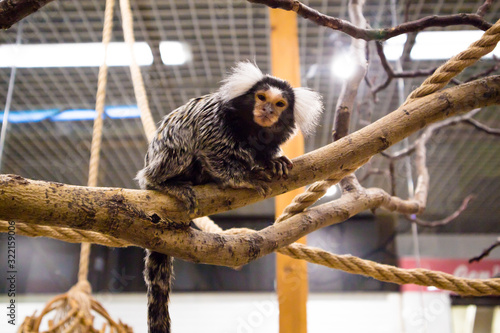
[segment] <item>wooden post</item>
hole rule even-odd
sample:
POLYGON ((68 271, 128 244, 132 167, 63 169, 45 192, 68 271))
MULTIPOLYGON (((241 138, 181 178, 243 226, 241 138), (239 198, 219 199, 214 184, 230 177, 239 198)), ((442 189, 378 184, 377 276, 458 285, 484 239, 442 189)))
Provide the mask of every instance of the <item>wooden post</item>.
MULTIPOLYGON (((307 333, 307 314, 306 307, 308 291, 307 262, 294 259, 277 253, 276 274, 280 316, 279 320, 280 333, 307 333)), ((277 9, 270 9, 271 41, 271 55, 272 75, 287 80, 292 86, 297 87, 301 85, 300 78, 300 68, 298 42, 297 22, 295 13, 277 9)), ((291 158, 304 154, 304 137, 300 133, 282 147, 285 155, 291 158)), ((291 202, 294 197, 304 190, 298 189, 276 197, 276 216, 280 215, 286 206, 291 202)), ((305 237, 298 241, 305 244, 305 237)))

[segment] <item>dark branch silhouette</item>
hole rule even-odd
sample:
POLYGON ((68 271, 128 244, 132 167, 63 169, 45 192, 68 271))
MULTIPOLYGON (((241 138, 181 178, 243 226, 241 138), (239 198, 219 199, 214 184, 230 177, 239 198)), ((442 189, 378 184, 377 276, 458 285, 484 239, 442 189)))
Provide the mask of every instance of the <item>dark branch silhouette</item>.
POLYGON ((365 41, 378 40, 386 40, 393 37, 411 32, 417 32, 432 27, 444 27, 454 25, 466 25, 473 26, 482 30, 486 30, 490 28, 491 24, 487 22, 479 14, 460 14, 437 16, 437 15, 425 17, 414 21, 404 23, 394 27, 379 29, 362 29, 345 20, 323 14, 316 10, 296 0, 248 0, 248 2, 262 4, 272 8, 278 8, 289 11, 293 11, 302 17, 311 21, 319 25, 340 31, 352 37, 367 40, 365 41))
POLYGON ((27 16, 35 12, 42 7, 55 0, 4 0, 0 2, 0 29, 8 29, 14 24, 21 20, 27 16))
POLYGON ((476 262, 478 262, 489 255, 490 254, 492 250, 499 246, 500 246, 500 238, 498 238, 497 241, 490 246, 486 249, 478 256, 469 259, 469 263, 476 262))

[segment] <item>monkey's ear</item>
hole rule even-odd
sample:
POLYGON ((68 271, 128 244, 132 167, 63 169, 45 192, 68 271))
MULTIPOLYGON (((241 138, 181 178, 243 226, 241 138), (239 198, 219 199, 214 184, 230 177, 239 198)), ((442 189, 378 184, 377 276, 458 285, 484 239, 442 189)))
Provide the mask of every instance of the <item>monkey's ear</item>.
POLYGON ((228 77, 222 81, 223 84, 220 88, 218 92, 223 100, 228 101, 243 95, 248 91, 259 81, 264 77, 264 75, 257 66, 253 63, 249 61, 242 62, 238 63, 233 67, 228 77))
POLYGON ((294 113, 295 120, 302 133, 306 136, 313 133, 317 125, 323 109, 322 96, 316 92, 307 88, 293 88, 295 98, 294 113))

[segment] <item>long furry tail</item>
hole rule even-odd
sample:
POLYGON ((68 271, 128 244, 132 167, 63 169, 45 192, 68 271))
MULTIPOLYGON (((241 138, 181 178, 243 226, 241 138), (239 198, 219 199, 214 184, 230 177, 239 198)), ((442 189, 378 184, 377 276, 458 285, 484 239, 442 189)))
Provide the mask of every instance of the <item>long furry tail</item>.
POLYGON ((168 310, 169 295, 171 288, 171 282, 173 278, 173 257, 153 251, 146 250, 144 277, 147 286, 148 308, 148 333, 171 333, 170 322, 170 318, 168 310))

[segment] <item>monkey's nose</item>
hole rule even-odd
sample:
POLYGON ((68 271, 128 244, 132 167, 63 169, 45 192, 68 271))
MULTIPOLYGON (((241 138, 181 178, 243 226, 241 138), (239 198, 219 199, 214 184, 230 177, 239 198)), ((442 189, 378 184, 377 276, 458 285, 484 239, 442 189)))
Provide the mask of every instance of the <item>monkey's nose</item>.
POLYGON ((266 104, 263 109, 264 109, 265 112, 271 114, 275 113, 274 112, 274 109, 273 108, 270 104, 266 104))

